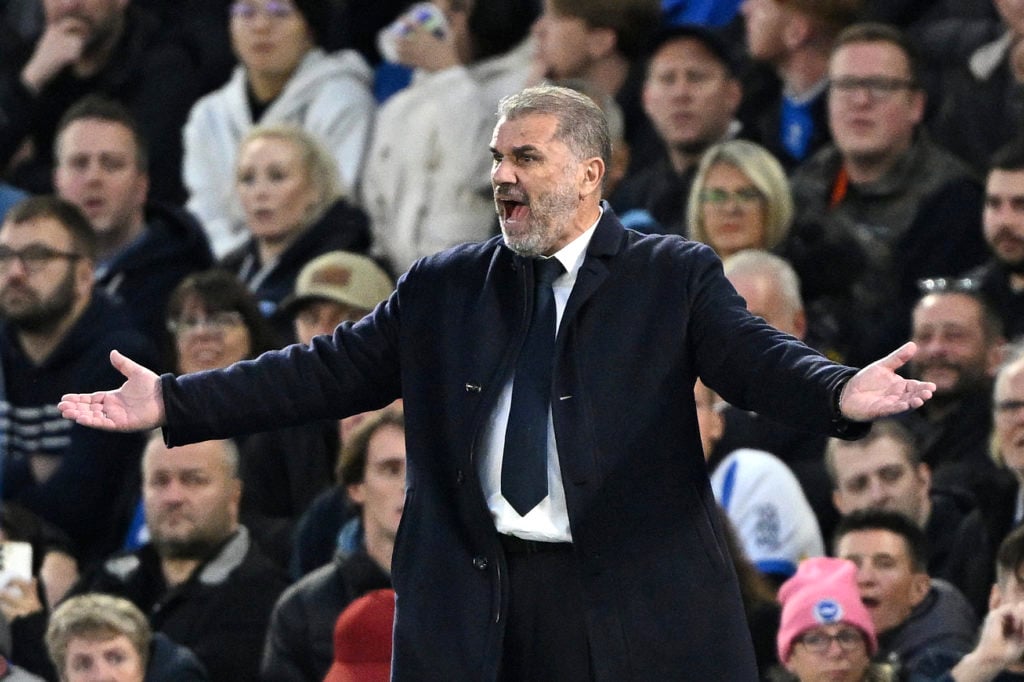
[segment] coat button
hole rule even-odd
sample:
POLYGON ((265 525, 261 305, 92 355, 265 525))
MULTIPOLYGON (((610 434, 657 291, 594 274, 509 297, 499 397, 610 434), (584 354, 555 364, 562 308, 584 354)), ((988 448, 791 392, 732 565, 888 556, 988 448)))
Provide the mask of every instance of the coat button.
POLYGON ((465 480, 465 476, 463 470, 459 469, 456 475, 456 485, 461 486, 465 480))
POLYGON ((465 385, 465 389, 467 393, 477 394, 481 393, 482 389, 480 385, 475 383, 467 382, 465 385))
POLYGON ((472 565, 477 569, 482 571, 487 569, 489 565, 489 562, 487 558, 482 556, 477 556, 472 559, 472 565))

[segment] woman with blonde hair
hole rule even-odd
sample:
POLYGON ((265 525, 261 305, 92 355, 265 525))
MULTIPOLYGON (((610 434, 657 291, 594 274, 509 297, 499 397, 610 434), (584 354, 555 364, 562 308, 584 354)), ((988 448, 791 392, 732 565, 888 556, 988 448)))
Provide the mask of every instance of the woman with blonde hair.
MULTIPOLYGON (((280 302, 292 292, 297 276, 304 265, 317 256, 335 250, 366 252, 370 243, 368 219, 363 211, 343 198, 332 158, 312 135, 298 128, 289 126, 255 127, 240 143, 235 175, 235 188, 242 207, 249 236, 247 242, 224 258, 222 265, 236 274, 256 297, 264 316, 273 317, 280 302)), ((290 336, 290 321, 281 321, 280 329, 290 336)))
POLYGON ((793 218, 793 202, 787 178, 781 165, 773 155, 758 144, 744 140, 731 140, 714 145, 703 156, 692 186, 687 209, 687 223, 690 238, 708 244, 724 259, 740 250, 752 248, 772 250, 788 236, 793 218))

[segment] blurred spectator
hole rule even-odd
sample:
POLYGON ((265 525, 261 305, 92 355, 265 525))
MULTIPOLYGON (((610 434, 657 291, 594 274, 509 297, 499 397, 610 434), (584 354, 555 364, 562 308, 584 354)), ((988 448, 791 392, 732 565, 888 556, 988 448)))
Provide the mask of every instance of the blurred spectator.
POLYGON ((341 194, 333 161, 312 135, 296 127, 257 127, 250 131, 239 145, 235 185, 245 216, 247 241, 223 259, 222 264, 237 274, 257 298, 262 313, 273 320, 283 339, 290 338, 291 322, 276 314, 279 303, 292 293, 296 278, 304 265, 320 254, 336 250, 365 252, 371 244, 367 216, 341 194))
MULTIPOLYGON (((814 514, 793 474, 784 463, 771 453, 744 448, 727 454, 710 472, 711 484, 716 500, 725 512, 734 529, 746 555, 760 572, 775 584, 779 584, 794 573, 799 562, 806 558, 825 554, 823 540, 814 514)), ((695 388, 695 401, 702 446, 707 457, 722 434, 723 421, 719 412, 719 397, 699 380, 695 388)))
POLYGON ((880 682, 893 679, 881 665, 871 663, 871 657, 878 649, 874 626, 864 606, 860 601, 855 577, 856 567, 848 561, 820 556, 801 562, 796 574, 779 589, 779 600, 782 604, 782 615, 777 641, 779 659, 786 673, 777 669, 770 679, 781 681, 814 682, 825 679, 855 682, 880 682))
POLYGON ((322 679, 332 662, 331 625, 350 602, 371 590, 391 587, 391 558, 405 497, 405 437, 403 416, 400 410, 388 410, 364 422, 345 445, 339 463, 339 485, 344 486, 358 514, 342 529, 337 553, 331 563, 308 574, 286 590, 274 608, 264 649, 261 673, 264 679, 279 682, 315 682, 322 679))
POLYGON ((147 614, 153 629, 190 648, 205 666, 212 680, 258 680, 259 658, 273 603, 288 584, 281 572, 264 556, 237 517, 242 486, 238 476, 238 452, 231 441, 208 441, 168 450, 157 433, 152 434, 144 454, 142 495, 151 542, 132 552, 115 554, 82 579, 71 593, 99 592, 125 597, 147 614))
POLYGON ((117 492, 135 469, 145 439, 139 434, 103 433, 66 424, 56 407, 63 393, 95 385, 114 386, 119 380, 107 361, 112 348, 156 358, 152 345, 130 323, 125 312, 94 288, 95 234, 85 217, 73 205, 54 197, 32 197, 13 208, 0 228, 0 360, 2 364, 5 455, 3 461, 3 500, 14 501, 61 529, 72 539, 75 556, 80 560, 96 559, 113 548, 102 543, 107 529, 102 521, 110 516, 117 492))
POLYGON ((991 482, 978 498, 978 508, 967 517, 956 536, 949 559, 948 576, 962 591, 980 615, 986 612, 992 583, 995 578, 994 560, 998 546, 1010 531, 1024 521, 1024 502, 1021 483, 1024 479, 1024 374, 1024 350, 1018 345, 1008 349, 1006 360, 997 372, 992 396, 993 425, 989 441, 992 455, 1004 475, 991 482))
POLYGON ((644 110, 641 93, 645 76, 644 56, 650 48, 661 23, 659 0, 543 0, 543 11, 532 29, 536 44, 533 81, 578 78, 588 81, 601 91, 615 98, 623 113, 626 141, 636 162, 645 163, 663 154, 662 146, 644 110))
POLYGON ((125 599, 103 594, 84 594, 68 600, 59 606, 50 617, 46 638, 48 652, 61 682, 94 682, 100 680, 123 682, 205 682, 208 678, 202 665, 190 650, 174 643, 162 633, 153 633, 145 615, 133 604, 125 599))
POLYGON ((8 211, 15 205, 29 196, 27 193, 9 184, 0 182, 0 221, 2 221, 8 211))
POLYGON ((489 175, 491 159, 487 151, 499 99, 522 89, 528 83, 532 45, 526 38, 535 16, 535 0, 436 0, 436 4, 446 15, 449 28, 440 36, 418 23, 397 44, 400 62, 415 69, 413 82, 380 105, 363 174, 361 199, 371 219, 374 237, 374 252, 386 260, 394 273, 402 273, 417 259, 463 242, 482 240, 498 232, 489 175))
POLYGON ((758 144, 744 140, 731 140, 711 146, 702 156, 690 190, 687 208, 687 231, 689 238, 709 244, 723 260, 744 249, 773 250, 785 240, 792 223, 793 204, 787 178, 777 159, 758 144))
POLYGON ((984 236, 989 248, 990 256, 989 261, 970 273, 968 279, 977 281, 981 293, 987 298, 1002 321, 1006 338, 1012 341, 1019 339, 1024 332, 1024 136, 1020 136, 993 155, 986 182, 983 221, 984 236))
POLYGON ((928 574, 944 578, 948 556, 955 541, 956 533, 965 516, 973 509, 973 497, 933 487, 930 467, 921 461, 913 435, 895 419, 884 419, 875 422, 867 436, 857 441, 829 439, 825 455, 826 464, 833 484, 833 498, 837 509, 843 516, 863 509, 882 509, 902 513, 924 530, 929 546, 928 574))
MULTIPOLYGON (((790 427, 752 412, 727 405, 721 410, 725 425, 723 434, 712 455, 713 464, 732 451, 742 448, 751 448, 773 453, 785 462, 800 482, 803 492, 815 513, 823 538, 829 538, 838 517, 832 503, 829 480, 822 457, 827 437, 790 427)), ((811 342, 807 334, 807 321, 800 293, 800 283, 791 266, 779 256, 761 250, 743 250, 724 261, 725 275, 744 299, 749 311, 763 319, 777 329, 799 339, 811 342)))
POLYGON ((834 141, 797 168, 792 183, 800 240, 844 244, 828 262, 816 257, 794 262, 799 273, 838 268, 847 273, 843 261, 862 259, 863 268, 843 285, 845 292, 832 309, 844 343, 843 360, 854 365, 869 361, 883 349, 899 345, 908 335, 909 313, 917 294, 916 283, 922 277, 953 276, 977 264, 985 257, 980 227, 981 188, 968 168, 948 152, 931 142, 918 128, 924 114, 925 99, 914 54, 904 36, 893 27, 875 24, 853 24, 839 35, 829 63, 829 122, 834 141))
POLYGON ((927 572, 927 543, 923 531, 912 521, 900 513, 876 509, 866 509, 846 515, 838 525, 834 539, 834 552, 838 557, 851 560, 857 567, 857 587, 877 632, 879 647, 876 660, 889 662, 906 674, 913 672, 920 659, 933 647, 959 648, 971 646, 978 620, 970 605, 956 588, 944 581, 930 577, 927 572))
POLYGON ((738 133, 739 124, 734 118, 742 96, 740 83, 736 77, 735 64, 725 43, 710 31, 696 26, 687 26, 663 31, 652 46, 643 85, 643 108, 657 132, 661 153, 644 155, 640 149, 633 148, 634 166, 608 200, 617 211, 627 218, 625 224, 631 225, 636 219, 629 216, 630 211, 644 211, 657 226, 647 230, 686 235, 687 199, 700 157, 712 145, 738 133))
POLYGON ((333 661, 323 682, 389 682, 390 676, 392 645, 392 632, 396 603, 395 592, 390 589, 380 589, 367 594, 354 602, 338 617, 334 630, 333 649, 333 661))
POLYGON ((910 376, 937 384, 933 397, 921 410, 898 417, 914 432, 920 457, 931 469, 933 487, 962 490, 976 496, 984 495, 993 466, 989 457, 987 439, 991 424, 991 399, 992 381, 1002 358, 1004 340, 999 319, 969 281, 933 278, 921 282, 923 295, 913 308, 911 339, 918 345, 918 351, 907 367, 910 376))
POLYGON ((89 220, 96 235, 97 251, 96 284, 99 289, 122 302, 136 326, 160 348, 167 344, 166 304, 171 292, 181 279, 191 272, 204 270, 212 266, 213 260, 205 234, 192 216, 176 206, 149 200, 148 143, 130 113, 118 103, 98 96, 87 96, 70 108, 58 126, 54 154, 55 163, 54 184, 58 195, 77 206, 89 220))
POLYGON ((668 25, 674 26, 678 25, 697 24, 712 27, 719 27, 728 24, 738 15, 742 2, 741 0, 662 0, 663 21, 668 25))
POLYGON ((913 682, 1018 682, 1024 678, 1024 529, 1018 528, 1008 535, 1000 545, 996 560, 996 575, 988 600, 988 610, 976 646, 969 652, 946 649, 933 650, 919 668, 920 677, 915 677, 913 682))
MULTIPOLYGON (((1016 0, 993 0, 991 4, 998 12, 1002 20, 1002 35, 965 56, 956 69, 951 69, 941 85, 943 100, 931 127, 937 140, 971 164, 979 174, 986 172, 993 153, 1020 133, 1024 124, 1024 14, 1016 0)), ((948 48, 948 39, 943 47, 948 48)))
POLYGON ((181 179, 181 129, 198 94, 195 64, 182 47, 166 40, 155 17, 127 2, 68 3, 62 0, 41 0, 46 25, 38 40, 25 51, 0 66, 0 165, 8 169, 8 178, 13 184, 36 193, 47 193, 51 187, 53 143, 58 122, 71 105, 86 94, 103 94, 122 103, 134 115, 151 147, 149 174, 154 198, 180 202, 184 197, 181 179))
POLYGON ((765 102, 751 131, 743 131, 763 145, 788 169, 794 168, 831 140, 827 117, 828 60, 837 34, 854 21, 862 0, 745 0, 741 8, 745 21, 747 51, 751 58, 768 63, 779 78, 779 87, 770 101, 765 102))
POLYGON ((355 193, 374 111, 370 68, 359 54, 349 49, 327 55, 319 46, 330 24, 330 0, 237 0, 231 4, 230 30, 232 45, 240 63, 227 85, 199 100, 193 107, 184 130, 185 150, 184 179, 189 195, 188 207, 197 215, 209 235, 214 254, 220 258, 246 241, 246 219, 235 198, 232 175, 224 170, 236 166, 242 140, 254 125, 292 125, 305 130, 324 147, 347 195, 355 193))

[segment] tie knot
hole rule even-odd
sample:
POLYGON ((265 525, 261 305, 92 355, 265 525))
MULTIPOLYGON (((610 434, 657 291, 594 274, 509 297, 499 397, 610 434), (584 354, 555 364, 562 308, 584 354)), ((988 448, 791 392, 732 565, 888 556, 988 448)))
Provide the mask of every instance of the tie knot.
POLYGON ((558 277, 566 271, 560 261, 556 258, 536 258, 534 261, 535 279, 537 283, 543 283, 549 285, 558 277))

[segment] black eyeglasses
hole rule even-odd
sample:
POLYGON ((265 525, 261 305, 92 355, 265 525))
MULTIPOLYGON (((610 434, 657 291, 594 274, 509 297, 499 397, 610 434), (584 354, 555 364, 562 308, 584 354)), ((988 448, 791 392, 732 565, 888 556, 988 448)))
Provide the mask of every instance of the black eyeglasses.
POLYGON ((1010 399, 1000 400, 995 402, 994 405, 996 412, 1001 413, 1014 413, 1020 411, 1024 406, 1024 400, 1010 399))
POLYGON ((913 80, 878 76, 879 77, 841 77, 830 80, 828 87, 831 93, 844 97, 850 97, 859 92, 867 93, 871 100, 878 101, 887 99, 900 90, 914 89, 916 85, 913 80))
POLYGON ((8 247, 0 247, 0 274, 5 274, 10 271, 15 261, 19 262, 24 270, 29 274, 34 274, 39 272, 47 266, 50 261, 57 259, 62 259, 73 261, 81 258, 81 254, 60 251, 41 245, 32 245, 19 250, 12 249, 8 247))
POLYGON ((926 278, 918 280, 917 286, 921 294, 944 293, 966 293, 975 294, 979 292, 981 287, 981 280, 969 277, 952 278, 946 277, 936 277, 934 278, 926 278))
POLYGON ((833 641, 837 642, 842 650, 851 651, 864 643, 863 635, 858 630, 851 628, 845 628, 832 636, 820 631, 812 631, 801 636, 797 641, 802 644, 810 651, 816 654, 823 654, 828 651, 833 641))

